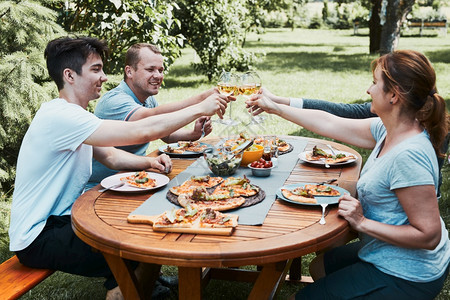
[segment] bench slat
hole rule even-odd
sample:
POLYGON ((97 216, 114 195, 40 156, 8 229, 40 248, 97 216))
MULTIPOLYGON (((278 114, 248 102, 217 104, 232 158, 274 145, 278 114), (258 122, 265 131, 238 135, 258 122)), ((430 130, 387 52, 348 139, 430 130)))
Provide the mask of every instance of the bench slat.
POLYGON ((0 265, 0 288, 2 299, 17 299, 34 287, 53 273, 54 270, 29 268, 20 263, 16 255, 9 259, 0 265))

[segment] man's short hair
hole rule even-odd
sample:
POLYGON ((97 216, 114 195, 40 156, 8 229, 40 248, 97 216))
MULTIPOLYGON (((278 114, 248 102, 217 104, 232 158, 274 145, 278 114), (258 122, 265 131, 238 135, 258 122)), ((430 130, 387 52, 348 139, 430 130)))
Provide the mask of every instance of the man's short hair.
POLYGON ((59 90, 63 89, 64 85, 63 74, 64 69, 69 68, 81 76, 82 68, 88 57, 92 54, 98 54, 103 60, 107 57, 109 50, 105 42, 93 37, 78 37, 74 38, 68 37, 62 37, 50 41, 47 46, 44 53, 47 63, 47 68, 50 76, 55 82, 59 90))
MULTIPOLYGON (((155 45, 146 43, 136 43, 129 48, 126 54, 125 61, 125 66, 130 66, 134 69, 137 69, 137 64, 139 63, 140 59, 139 53, 142 48, 147 48, 156 54, 161 54, 161 50, 155 45)), ((124 72, 124 79, 128 78, 127 77, 126 72, 124 72)))

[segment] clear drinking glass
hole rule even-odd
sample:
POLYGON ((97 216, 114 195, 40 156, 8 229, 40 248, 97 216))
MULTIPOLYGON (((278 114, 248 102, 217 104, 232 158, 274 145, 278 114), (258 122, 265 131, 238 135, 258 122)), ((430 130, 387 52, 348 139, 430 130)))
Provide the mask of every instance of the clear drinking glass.
MULTIPOLYGON (((241 83, 238 89, 239 89, 239 93, 247 99, 249 99, 251 95, 258 93, 261 87, 262 83, 261 79, 257 73, 255 72, 247 72, 241 76, 241 83)), ((250 112, 252 119, 250 123, 248 124, 256 124, 261 123, 265 120, 259 116, 253 116, 252 111, 253 113, 253 109, 252 107, 250 112)))
MULTIPOLYGON (((220 93, 228 97, 234 93, 235 95, 237 94, 238 76, 231 72, 223 71, 220 76, 217 85, 219 92, 220 93)), ((217 122, 227 125, 236 125, 239 123, 238 122, 232 119, 232 102, 229 102, 228 105, 229 114, 229 118, 227 119, 218 119, 217 122)))

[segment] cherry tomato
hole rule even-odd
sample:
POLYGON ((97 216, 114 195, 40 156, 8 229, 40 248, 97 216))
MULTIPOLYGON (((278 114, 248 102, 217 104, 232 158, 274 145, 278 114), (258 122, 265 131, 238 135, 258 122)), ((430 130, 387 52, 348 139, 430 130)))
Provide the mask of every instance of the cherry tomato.
POLYGON ((252 162, 250 166, 252 167, 256 167, 258 163, 259 162, 255 161, 253 162, 252 162))

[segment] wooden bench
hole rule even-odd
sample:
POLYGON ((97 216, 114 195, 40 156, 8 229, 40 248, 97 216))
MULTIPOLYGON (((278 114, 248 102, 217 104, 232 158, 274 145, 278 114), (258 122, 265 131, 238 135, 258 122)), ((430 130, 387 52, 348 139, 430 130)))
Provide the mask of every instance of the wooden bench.
POLYGON ((414 20, 411 20, 407 22, 407 27, 410 28, 420 28, 420 35, 421 37, 423 33, 423 29, 441 29, 444 33, 445 36, 447 33, 447 20, 437 21, 414 20))
POLYGON ((0 265, 0 291, 1 299, 16 299, 20 297, 30 290, 49 276, 54 272, 53 270, 29 268, 20 263, 16 255, 9 259, 0 265))

